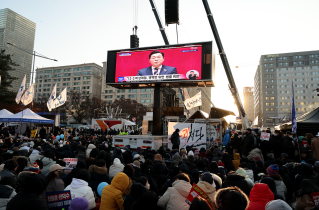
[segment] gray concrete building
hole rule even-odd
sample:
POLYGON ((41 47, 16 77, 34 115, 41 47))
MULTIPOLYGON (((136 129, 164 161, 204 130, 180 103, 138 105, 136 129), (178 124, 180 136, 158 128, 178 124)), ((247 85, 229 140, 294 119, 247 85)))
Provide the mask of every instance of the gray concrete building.
MULTIPOLYGON (((67 94, 69 95, 70 90, 76 91, 82 93, 82 99, 85 99, 85 97, 92 96, 92 97, 101 98, 102 82, 102 75, 104 75, 103 68, 95 63, 83 63, 85 64, 70 65, 66 66, 52 67, 40 68, 36 69, 35 90, 35 101, 47 102, 50 95, 55 84, 57 84, 57 96, 61 93, 64 88, 67 88, 67 94)), ((67 100, 69 97, 67 96, 67 100)))
POLYGON ((31 21, 17 13, 7 8, 4 9, 0 9, 0 49, 4 49, 6 54, 12 55, 12 59, 15 63, 19 65, 14 67, 15 71, 10 72, 11 76, 17 77, 18 79, 12 82, 12 88, 9 89, 13 91, 18 91, 22 81, 24 75, 27 75, 26 82, 26 86, 28 87, 30 83, 30 79, 32 64, 32 55, 17 48, 7 44, 7 42, 33 53, 34 47, 35 34, 36 24, 31 21))
POLYGON ((250 123, 254 121, 254 102, 253 87, 244 87, 243 91, 244 99, 244 109, 246 113, 247 117, 247 118, 250 123))
POLYGON ((319 88, 319 51, 306 51, 304 52, 297 52, 277 54, 267 55, 262 55, 254 77, 254 85, 255 117, 259 115, 259 126, 272 127, 280 123, 282 118, 286 115, 286 121, 291 121, 292 93, 292 80, 294 80, 294 92, 296 112, 296 117, 313 110, 319 106, 319 99, 315 90, 317 88, 319 88))

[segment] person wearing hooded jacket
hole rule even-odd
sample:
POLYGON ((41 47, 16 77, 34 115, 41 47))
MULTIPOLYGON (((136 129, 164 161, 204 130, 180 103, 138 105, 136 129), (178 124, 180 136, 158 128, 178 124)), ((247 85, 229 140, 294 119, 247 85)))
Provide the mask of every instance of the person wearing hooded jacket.
POLYGON ((226 130, 226 133, 223 138, 223 146, 225 146, 229 143, 230 139, 229 130, 226 130))
POLYGON ((253 150, 248 153, 253 156, 253 157, 258 156, 263 163, 264 163, 264 158, 262 152, 259 148, 253 148, 255 149, 251 149, 253 150))
POLYGON ((134 183, 131 188, 131 191, 127 197, 125 198, 124 203, 124 209, 127 210, 131 210, 134 203, 140 201, 143 194, 144 193, 148 191, 146 187, 139 183, 134 183))
POLYGON ((51 165, 56 164, 56 161, 54 161, 55 153, 50 151, 51 152, 46 153, 44 158, 42 160, 43 164, 43 168, 41 169, 41 173, 45 176, 49 173, 51 165))
POLYGON ((252 133, 251 134, 251 130, 249 127, 246 132, 246 138, 244 140, 243 150, 243 154, 246 156, 248 156, 248 155, 251 150, 251 148, 254 144, 254 139, 255 139, 252 133))
POLYGON ((90 154, 92 150, 93 149, 97 147, 93 144, 89 144, 87 149, 86 152, 86 158, 89 158, 90 156, 90 154))
POLYGON ((111 183, 111 181, 108 175, 108 171, 106 167, 105 166, 105 162, 104 160, 100 160, 95 163, 95 164, 90 166, 89 169, 91 177, 89 181, 88 182, 89 186, 91 187, 94 192, 97 192, 97 188, 98 186, 101 182, 105 182, 109 184, 111 183))
POLYGON ((240 164, 240 160, 241 158, 239 153, 235 153, 234 156, 234 160, 232 160, 233 166, 234 166, 235 170, 237 170, 240 164))
POLYGON ((75 179, 74 177, 70 185, 65 188, 64 190, 70 190, 72 199, 73 198, 79 197, 83 197, 87 199, 89 203, 89 209, 92 209, 96 207, 95 198, 91 187, 88 186, 88 182, 90 178, 90 176, 89 172, 85 169, 82 169, 78 171, 75 179))
POLYGON ((130 193, 132 184, 132 180, 124 173, 122 172, 118 172, 120 173, 116 174, 112 181, 110 185, 108 185, 103 189, 102 194, 101 201, 100 210, 116 210, 121 209, 119 210, 124 210, 124 203, 123 196, 126 196, 130 193))
POLYGON ((206 173, 201 176, 201 182, 200 180, 197 184, 197 186, 205 192, 211 200, 212 201, 213 201, 216 194, 216 189, 213 185, 215 181, 211 173, 206 172, 206 173))
POLYGON ((17 194, 14 189, 13 186, 0 184, 0 210, 5 210, 9 201, 17 194))
POLYGON ((37 160, 41 160, 43 157, 43 155, 40 155, 40 153, 41 149, 40 149, 36 147, 37 148, 33 148, 32 152, 29 157, 30 161, 31 165, 32 164, 37 160))
POLYGON ((242 168, 238 168, 236 171, 238 174, 244 177, 245 177, 245 179, 247 182, 250 188, 253 188, 254 186, 254 182, 247 176, 246 171, 242 168))
POLYGON ((167 210, 177 210, 175 209, 182 210, 188 210, 189 206, 185 201, 192 187, 190 183, 190 180, 187 174, 181 173, 183 174, 179 174, 175 177, 175 181, 172 185, 172 187, 169 187, 162 197, 159 200, 157 204, 161 207, 167 210))
POLYGON ((265 209, 266 204, 270 201, 274 200, 274 195, 267 185, 265 184, 257 183, 253 188, 250 193, 249 199, 250 197, 250 202, 247 209, 245 210, 260 210, 265 209))
POLYGON ((249 196, 250 190, 250 188, 244 176, 239 175, 237 172, 232 171, 230 172, 229 172, 227 176, 225 181, 222 186, 224 187, 222 188, 233 187, 235 186, 241 189, 247 196, 249 196))
POLYGON ((109 176, 111 179, 116 176, 117 173, 122 172, 123 172, 124 168, 124 166, 118 158, 115 158, 113 164, 110 166, 109 171, 109 176))

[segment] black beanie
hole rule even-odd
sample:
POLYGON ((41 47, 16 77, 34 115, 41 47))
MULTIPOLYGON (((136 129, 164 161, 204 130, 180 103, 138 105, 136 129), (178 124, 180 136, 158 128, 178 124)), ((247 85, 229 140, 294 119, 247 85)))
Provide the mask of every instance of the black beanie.
POLYGON ((75 178, 83 180, 87 182, 88 182, 90 178, 90 174, 88 170, 84 169, 79 170, 76 174, 76 177, 75 178))

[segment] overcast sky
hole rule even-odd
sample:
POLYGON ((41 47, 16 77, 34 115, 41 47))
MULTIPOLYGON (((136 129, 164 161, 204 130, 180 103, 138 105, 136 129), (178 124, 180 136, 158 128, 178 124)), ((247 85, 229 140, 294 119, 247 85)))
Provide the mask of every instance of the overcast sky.
MULTIPOLYGON (((35 67, 42 67, 59 66, 94 62, 100 65, 105 61, 108 50, 129 48, 133 24, 133 0, 13 0, 7 1, 1 0, 1 8, 8 8, 36 23, 35 51, 50 58, 58 59, 58 63, 40 58, 36 58, 35 67)), ((270 0, 266 1, 258 0, 208 0, 239 91, 242 98, 243 87, 254 85, 253 79, 259 61, 260 55, 315 50, 319 50, 319 31, 318 27, 319 13, 319 0, 270 0)), ((180 0, 180 23, 178 27, 179 43, 197 42, 214 40, 203 5, 201 0, 180 0)), ((140 39, 140 47, 163 45, 164 43, 148 0, 138 0, 138 35, 140 39)), ((212 89, 212 101, 216 106, 238 112, 228 88, 228 82, 219 56, 216 53, 216 66, 215 83, 216 87, 212 89)), ((175 25, 169 25, 166 29, 171 44, 177 43, 175 25)), ((161 19, 164 24, 164 0, 155 0, 161 19)))

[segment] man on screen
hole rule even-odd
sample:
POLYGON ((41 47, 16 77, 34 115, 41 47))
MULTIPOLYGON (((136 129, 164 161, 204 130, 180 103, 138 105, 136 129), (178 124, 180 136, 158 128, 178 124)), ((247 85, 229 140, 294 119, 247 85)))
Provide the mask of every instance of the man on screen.
POLYGON ((189 77, 189 80, 194 80, 198 78, 198 75, 193 72, 195 71, 191 71, 188 77, 189 77))
POLYGON ((167 66, 163 65, 164 59, 164 53, 163 53, 159 51, 154 51, 150 53, 149 57, 149 61, 151 64, 151 66, 146 68, 140 69, 137 74, 137 76, 156 75, 175 74, 177 74, 177 71, 175 67, 167 66))

